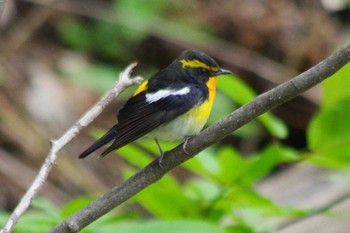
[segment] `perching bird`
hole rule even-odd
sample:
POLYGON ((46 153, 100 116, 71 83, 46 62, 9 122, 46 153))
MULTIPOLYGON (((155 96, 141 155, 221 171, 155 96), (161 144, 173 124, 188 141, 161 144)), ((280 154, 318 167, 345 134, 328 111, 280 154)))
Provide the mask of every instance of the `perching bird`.
POLYGON ((180 57, 175 60, 167 67, 157 73, 148 80, 141 83, 132 96, 121 109, 117 115, 118 123, 111 128, 107 133, 88 148, 84 152, 80 154, 79 158, 84 158, 101 147, 113 140, 113 142, 100 156, 104 156, 113 151, 143 136, 147 135, 155 138, 162 155, 164 155, 157 140, 175 141, 184 140, 191 136, 199 133, 206 123, 211 111, 214 101, 216 93, 216 80, 219 75, 228 74, 232 72, 220 68, 214 59, 201 52, 190 50, 182 53, 180 57))

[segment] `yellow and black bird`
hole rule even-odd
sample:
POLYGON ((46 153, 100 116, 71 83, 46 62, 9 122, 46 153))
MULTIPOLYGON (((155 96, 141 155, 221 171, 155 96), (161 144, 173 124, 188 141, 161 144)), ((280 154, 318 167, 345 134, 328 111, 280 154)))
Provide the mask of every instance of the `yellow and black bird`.
POLYGON ((141 83, 133 95, 120 110, 117 116, 118 122, 101 138, 84 151, 78 158, 84 158, 96 150, 113 140, 113 143, 100 155, 103 156, 147 134, 155 139, 162 155, 163 153, 159 144, 158 139, 162 140, 173 141, 185 140, 189 136, 194 135, 200 132, 204 126, 210 114, 216 93, 216 82, 217 76, 225 74, 231 74, 231 72, 220 68, 214 59, 204 53, 192 50, 182 52, 180 57, 175 60, 167 67, 157 73, 148 80, 141 83))

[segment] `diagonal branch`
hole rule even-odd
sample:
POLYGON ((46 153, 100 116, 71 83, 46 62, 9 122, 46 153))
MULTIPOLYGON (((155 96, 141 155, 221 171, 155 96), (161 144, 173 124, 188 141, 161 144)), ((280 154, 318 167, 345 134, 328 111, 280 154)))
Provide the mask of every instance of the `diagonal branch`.
POLYGON ((350 43, 320 63, 312 68, 290 80, 259 96, 252 101, 225 117, 216 124, 204 130, 198 135, 191 138, 186 145, 186 153, 183 151, 182 144, 172 150, 167 152, 162 161, 163 168, 159 167, 157 159, 151 163, 142 170, 126 181, 112 189, 102 197, 96 200, 69 217, 50 231, 52 233, 77 232, 94 221, 133 196, 149 185, 160 179, 169 171, 195 155, 209 146, 219 141, 232 132, 255 118, 261 114, 270 110, 282 104, 324 80, 336 72, 350 61, 350 43))
POLYGON ((136 62, 127 67, 120 75, 119 80, 115 84, 113 88, 109 91, 80 119, 58 139, 51 141, 51 147, 50 151, 45 160, 37 176, 11 215, 5 225, 3 229, 0 230, 0 233, 7 233, 11 232, 13 228, 21 216, 26 210, 29 206, 34 198, 40 190, 46 180, 48 175, 57 159, 57 153, 66 145, 85 127, 98 116, 107 105, 117 96, 124 90, 129 86, 135 83, 139 83, 142 79, 141 77, 136 77, 130 80, 130 74, 132 70, 136 65, 136 62))

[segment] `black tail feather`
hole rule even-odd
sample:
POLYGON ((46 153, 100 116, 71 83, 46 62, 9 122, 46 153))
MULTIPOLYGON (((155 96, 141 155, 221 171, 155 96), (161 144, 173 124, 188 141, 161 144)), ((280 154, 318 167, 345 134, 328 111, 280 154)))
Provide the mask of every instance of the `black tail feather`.
POLYGON ((94 143, 83 152, 79 155, 79 159, 82 159, 86 157, 95 151, 108 143, 114 139, 115 139, 117 132, 117 125, 115 125, 103 136, 94 143))

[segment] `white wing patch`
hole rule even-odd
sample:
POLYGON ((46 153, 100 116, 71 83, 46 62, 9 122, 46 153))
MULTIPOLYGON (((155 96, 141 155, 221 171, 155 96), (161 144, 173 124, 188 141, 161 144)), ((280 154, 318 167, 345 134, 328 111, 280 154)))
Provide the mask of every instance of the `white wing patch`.
POLYGON ((152 103, 164 98, 165 98, 171 95, 185 95, 189 93, 190 92, 190 88, 188 87, 184 87, 184 88, 177 90, 160 90, 154 93, 150 93, 146 94, 146 102, 148 103, 152 103))

